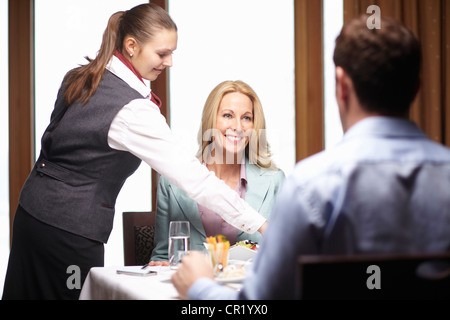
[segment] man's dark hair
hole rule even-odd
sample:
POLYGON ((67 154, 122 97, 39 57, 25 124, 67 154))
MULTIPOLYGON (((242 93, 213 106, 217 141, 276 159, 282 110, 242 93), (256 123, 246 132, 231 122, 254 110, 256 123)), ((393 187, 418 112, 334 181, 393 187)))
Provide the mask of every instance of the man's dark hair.
POLYGON ((390 18, 381 18, 381 29, 369 29, 367 25, 368 16, 364 15, 351 21, 344 26, 336 40, 336 45, 334 53, 334 64, 343 68, 349 75, 353 82, 357 96, 364 109, 370 112, 374 112, 386 115, 404 115, 408 113, 410 106, 416 95, 419 84, 419 79, 421 60, 421 52, 420 43, 412 32, 398 21, 390 18))

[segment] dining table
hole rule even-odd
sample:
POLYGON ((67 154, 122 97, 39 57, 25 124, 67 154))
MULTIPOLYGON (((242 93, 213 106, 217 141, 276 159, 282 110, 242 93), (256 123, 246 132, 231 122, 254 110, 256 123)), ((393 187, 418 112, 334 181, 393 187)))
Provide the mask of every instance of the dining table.
MULTIPOLYGON (((176 300, 180 299, 178 293, 171 280, 171 275, 177 271, 168 266, 148 266, 146 270, 156 271, 155 275, 133 275, 118 273, 117 271, 141 269, 141 266, 133 266, 121 267, 97 267, 91 268, 83 285, 79 299, 82 300, 176 300)), ((239 291, 243 284, 241 281, 223 284, 239 291)))
POLYGON ((117 267, 95 267, 90 270, 84 283, 79 298, 81 300, 170 300, 179 299, 177 291, 173 285, 171 279, 172 274, 176 271, 167 266, 155 266, 147 267, 146 270, 156 271, 156 274, 150 275, 134 275, 118 273, 117 270, 133 270, 141 268, 141 266, 130 266, 124 267, 121 266, 117 267))
MULTIPOLYGON (((142 266, 120 266, 116 267, 109 266, 105 267, 97 267, 91 268, 86 278, 81 291, 79 299, 82 300, 176 300, 180 299, 178 293, 171 280, 172 275, 176 272, 176 268, 169 266, 148 266, 143 269, 142 266), (150 275, 143 275, 142 270, 149 271, 155 271, 150 275), (135 272, 131 276, 128 271, 135 272)), ((228 268, 225 268, 221 274, 214 279, 221 284, 227 286, 235 290, 241 290, 245 277, 249 274, 256 251, 242 246, 232 246, 228 253, 228 268), (233 270, 239 272, 234 274, 233 270)))

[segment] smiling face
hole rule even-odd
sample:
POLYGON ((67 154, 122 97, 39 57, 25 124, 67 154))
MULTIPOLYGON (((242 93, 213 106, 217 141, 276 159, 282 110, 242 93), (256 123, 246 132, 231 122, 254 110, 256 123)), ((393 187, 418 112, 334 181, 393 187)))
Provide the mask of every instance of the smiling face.
POLYGON ((245 94, 238 92, 233 92, 225 94, 220 103, 216 119, 216 128, 217 130, 215 142, 218 147, 223 147, 223 154, 237 154, 242 153, 249 141, 249 134, 248 130, 253 129, 254 125, 253 120, 253 104, 250 98, 245 94))
POLYGON ((177 31, 170 29, 160 29, 153 37, 151 41, 140 45, 132 38, 128 38, 126 41, 126 49, 128 53, 127 57, 143 78, 154 82, 164 69, 172 66, 172 55, 177 46, 177 31))

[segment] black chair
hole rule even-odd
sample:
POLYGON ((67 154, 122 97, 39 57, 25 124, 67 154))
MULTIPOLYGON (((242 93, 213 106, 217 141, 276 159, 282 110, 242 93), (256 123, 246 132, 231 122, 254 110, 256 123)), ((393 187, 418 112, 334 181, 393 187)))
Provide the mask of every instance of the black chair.
POLYGON ((156 212, 150 211, 152 212, 123 212, 123 229, 124 251, 124 262, 125 266, 142 265, 149 262, 152 252, 155 246, 154 239, 156 212))
POLYGON ((299 290, 300 298, 305 300, 322 299, 383 299, 387 300, 412 299, 450 299, 450 253, 442 253, 440 254, 392 254, 331 256, 327 255, 310 255, 300 256, 298 260, 299 270, 299 290))

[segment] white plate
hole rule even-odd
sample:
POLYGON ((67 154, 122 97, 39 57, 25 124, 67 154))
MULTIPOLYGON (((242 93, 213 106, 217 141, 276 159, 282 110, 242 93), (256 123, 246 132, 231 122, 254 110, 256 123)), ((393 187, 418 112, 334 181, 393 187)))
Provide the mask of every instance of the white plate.
POLYGON ((215 277, 215 280, 220 283, 238 283, 242 282, 245 278, 247 272, 250 267, 251 263, 249 262, 244 261, 240 260, 228 260, 228 265, 226 266, 235 267, 244 267, 244 274, 238 276, 232 277, 215 277))
POLYGON ((220 283, 242 283, 245 278, 245 276, 242 276, 240 277, 221 278, 217 278, 216 276, 215 280, 220 283))
POLYGON ((230 247, 229 252, 229 259, 232 260, 236 260, 247 261, 253 258, 257 252, 257 251, 243 246, 237 245, 235 246, 230 247))

